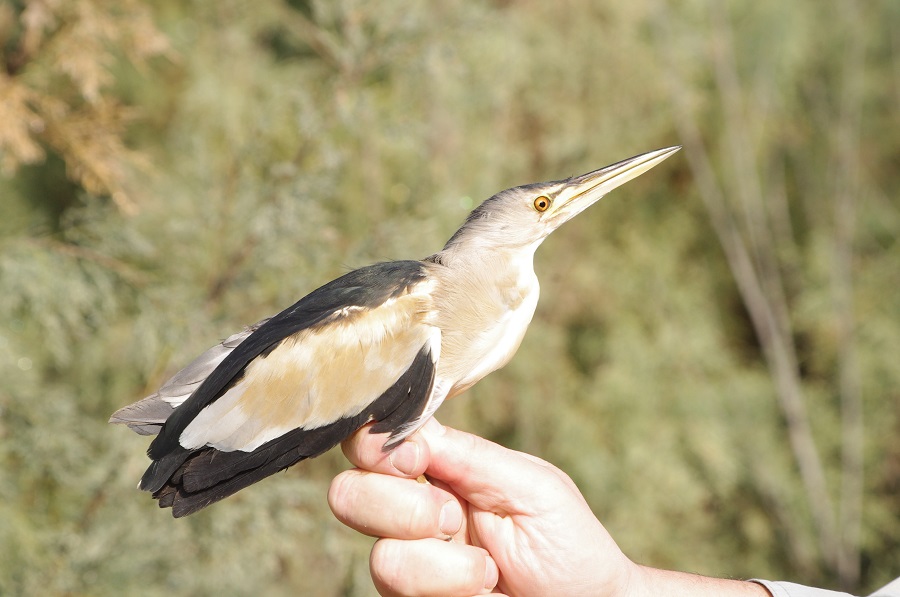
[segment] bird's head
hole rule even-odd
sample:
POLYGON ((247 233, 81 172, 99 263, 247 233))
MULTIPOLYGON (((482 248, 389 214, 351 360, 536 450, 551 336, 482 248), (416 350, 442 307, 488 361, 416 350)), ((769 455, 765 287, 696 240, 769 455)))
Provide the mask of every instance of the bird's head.
POLYGON ((677 151, 681 146, 674 146, 645 153, 581 175, 558 181, 529 184, 505 190, 488 199, 470 213, 466 221, 447 243, 443 251, 462 251, 536 248, 550 233, 594 203, 607 193, 652 168, 677 151))

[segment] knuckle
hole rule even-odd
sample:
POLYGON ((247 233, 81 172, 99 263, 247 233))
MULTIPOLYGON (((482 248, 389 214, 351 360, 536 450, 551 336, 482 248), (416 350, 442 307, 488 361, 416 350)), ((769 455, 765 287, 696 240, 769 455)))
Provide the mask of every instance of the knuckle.
POLYGON ((422 534, 420 531, 424 526, 422 521, 429 520, 431 512, 431 505, 430 500, 422 499, 416 499, 413 503, 406 511, 406 515, 402 517, 401 528, 404 537, 417 538, 422 534))

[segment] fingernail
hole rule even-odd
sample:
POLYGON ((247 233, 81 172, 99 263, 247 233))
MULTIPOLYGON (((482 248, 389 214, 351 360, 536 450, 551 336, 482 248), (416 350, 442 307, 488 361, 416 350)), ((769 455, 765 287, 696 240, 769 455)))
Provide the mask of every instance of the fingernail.
POLYGON ((392 466, 400 472, 406 475, 412 475, 418 465, 420 448, 415 442, 405 441, 390 453, 389 460, 392 466))
POLYGON ((452 500, 445 503, 441 508, 439 520, 439 530, 446 535, 451 537, 460 531, 463 522, 462 517, 463 516, 461 506, 455 501, 452 500))
POLYGON ((494 588, 499 583, 499 569, 491 556, 487 555, 485 558, 485 563, 484 588, 490 590, 494 588))

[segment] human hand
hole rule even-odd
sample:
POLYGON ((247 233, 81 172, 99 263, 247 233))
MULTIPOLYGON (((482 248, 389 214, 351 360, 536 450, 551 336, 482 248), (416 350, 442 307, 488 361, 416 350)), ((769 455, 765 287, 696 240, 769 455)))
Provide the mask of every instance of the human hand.
POLYGON ((639 569, 622 552, 595 516, 571 479, 559 469, 535 457, 507 449, 476 436, 445 427, 432 420, 420 431, 389 454, 381 452, 385 436, 359 432, 343 444, 344 453, 358 469, 343 472, 333 481, 328 499, 335 516, 350 527, 381 539, 373 547, 370 564, 374 582, 381 595, 469 595, 489 593, 493 588, 510 595, 623 595, 639 569), (419 483, 414 479, 425 472, 433 484, 419 483))

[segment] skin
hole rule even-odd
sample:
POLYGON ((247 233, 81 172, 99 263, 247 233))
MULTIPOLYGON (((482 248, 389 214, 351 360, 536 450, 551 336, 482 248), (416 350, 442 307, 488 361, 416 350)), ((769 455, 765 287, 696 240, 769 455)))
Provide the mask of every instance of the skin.
POLYGON ((626 557, 596 517, 571 479, 557 467, 532 456, 507 449, 476 436, 439 425, 434 419, 388 454, 381 452, 386 438, 363 430, 341 444, 346 456, 357 468, 340 473, 333 481, 327 499, 337 518, 353 529, 378 538, 371 552, 370 569, 376 588, 383 596, 466 596, 493 593, 521 596, 556 595, 606 597, 665 595, 673 596, 768 597, 768 590, 756 583, 705 577, 650 568, 636 564, 626 557), (424 473, 431 483, 416 481, 424 473))

